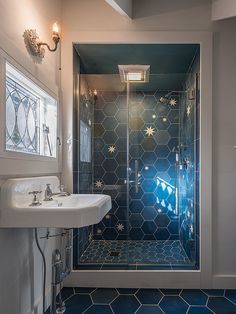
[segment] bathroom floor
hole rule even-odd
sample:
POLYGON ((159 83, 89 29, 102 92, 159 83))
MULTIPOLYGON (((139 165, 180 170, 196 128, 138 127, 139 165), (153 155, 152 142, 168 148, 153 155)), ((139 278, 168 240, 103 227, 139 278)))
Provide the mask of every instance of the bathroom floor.
POLYGON ((118 289, 112 288, 108 289, 100 288, 64 288, 62 292, 62 296, 65 301, 66 307, 66 314, 78 314, 82 313, 89 314, 187 314, 232 314, 236 313, 236 290, 192 290, 170 289, 118 289))
POLYGON ((185 252, 180 242, 181 241, 173 241, 169 240, 163 241, 133 241, 124 240, 126 241, 97 240, 93 240, 87 248, 83 254, 80 259, 80 263, 85 264, 87 263, 92 264, 114 264, 127 263, 135 265, 144 264, 152 264, 167 266, 171 266, 177 264, 185 264, 191 263, 185 252))

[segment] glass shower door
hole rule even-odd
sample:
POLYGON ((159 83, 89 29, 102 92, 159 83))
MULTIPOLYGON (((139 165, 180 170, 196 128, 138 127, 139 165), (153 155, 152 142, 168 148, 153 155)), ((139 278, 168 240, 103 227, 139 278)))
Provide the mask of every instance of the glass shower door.
POLYGON ((135 264, 137 268, 141 267, 146 264, 150 264, 160 267, 171 267, 175 264, 185 264, 190 261, 180 241, 180 224, 178 202, 178 180, 179 168, 178 164, 179 150, 180 108, 182 91, 174 92, 170 90, 161 90, 157 88, 162 80, 166 80, 165 76, 155 75, 151 75, 149 83, 143 84, 131 83, 130 86, 128 117, 129 116, 128 130, 129 180, 129 240, 128 259, 131 264, 135 264))

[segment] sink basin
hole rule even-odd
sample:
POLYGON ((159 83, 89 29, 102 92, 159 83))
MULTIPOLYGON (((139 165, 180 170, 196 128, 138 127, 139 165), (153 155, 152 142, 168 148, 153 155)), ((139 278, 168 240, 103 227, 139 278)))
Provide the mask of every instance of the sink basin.
POLYGON ((54 196, 52 201, 44 201, 44 191, 47 183, 50 183, 53 192, 58 192, 59 181, 57 177, 51 176, 49 177, 41 177, 25 178, 9 179, 1 186, 0 211, 0 227, 12 228, 13 227, 27 228, 36 227, 49 227, 72 228, 77 228, 99 223, 111 208, 111 196, 100 194, 72 194, 68 196, 54 196), (30 206, 33 198, 28 193, 33 190, 42 191, 38 198, 41 203, 39 206, 30 206))

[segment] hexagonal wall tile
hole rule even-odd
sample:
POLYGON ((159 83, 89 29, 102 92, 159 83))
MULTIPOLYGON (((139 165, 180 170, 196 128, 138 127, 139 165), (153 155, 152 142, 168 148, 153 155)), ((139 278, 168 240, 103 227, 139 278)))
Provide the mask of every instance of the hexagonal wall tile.
POLYGON ((155 233, 155 232, 157 228, 154 222, 152 221, 145 221, 142 226, 143 227, 141 227, 144 234, 151 234, 155 233))
POLYGON ((123 123, 119 123, 121 124, 117 124, 119 125, 115 128, 116 125, 114 124, 115 131, 119 138, 121 137, 126 138, 127 136, 127 125, 123 123))
POLYGON ((170 222, 170 220, 167 214, 158 214, 155 220, 156 225, 159 227, 167 227, 170 222))
POLYGON ((106 144, 112 144, 116 142, 118 138, 115 132, 113 131, 106 131, 103 136, 103 139, 106 144))
POLYGON ((141 227, 144 221, 143 217, 139 214, 131 214, 129 218, 130 226, 133 228, 137 228, 141 227))
POLYGON ((154 139, 152 138, 144 138, 141 143, 142 146, 144 151, 154 151, 157 145, 154 139))
POLYGON ((129 125, 132 130, 138 130, 142 129, 144 125, 144 121, 139 117, 133 117, 135 118, 130 118, 130 122, 129 125))
POLYGON ((164 145, 168 143, 170 139, 170 135, 169 135, 168 131, 164 130, 159 130, 161 131, 157 131, 154 136, 158 146, 159 145, 161 144, 164 145))
POLYGON ((107 158, 103 163, 102 165, 105 170, 111 172, 116 170, 114 169, 116 169, 118 165, 117 161, 113 158, 107 158))
POLYGON ((101 95, 105 102, 112 102, 116 101, 117 97, 118 97, 118 93, 113 91, 103 91, 101 95))
POLYGON ((106 131, 107 130, 114 130, 118 124, 117 120, 113 117, 106 117, 103 122, 103 124, 102 124, 106 131))
POLYGON ((154 192, 156 188, 156 185, 155 180, 149 179, 145 179, 142 183, 142 187, 144 192, 154 192))
POLYGON ((104 134, 105 130, 103 126, 101 125, 103 124, 94 124, 94 137, 100 137, 104 134))

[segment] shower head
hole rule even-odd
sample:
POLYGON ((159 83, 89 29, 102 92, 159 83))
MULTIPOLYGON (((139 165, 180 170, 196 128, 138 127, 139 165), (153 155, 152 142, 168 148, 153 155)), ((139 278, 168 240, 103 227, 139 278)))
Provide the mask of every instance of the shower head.
POLYGON ((164 104, 167 103, 168 103, 169 99, 165 96, 161 96, 159 100, 160 102, 164 104))

